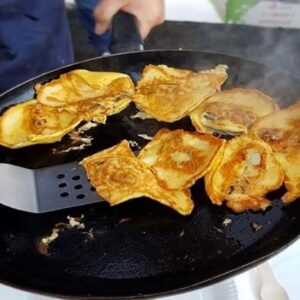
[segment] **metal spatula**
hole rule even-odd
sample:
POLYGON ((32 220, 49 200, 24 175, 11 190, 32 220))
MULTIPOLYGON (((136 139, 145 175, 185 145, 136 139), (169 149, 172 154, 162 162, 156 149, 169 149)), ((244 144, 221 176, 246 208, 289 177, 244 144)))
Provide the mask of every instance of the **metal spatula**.
POLYGON ((16 166, 9 164, 0 163, 0 203, 9 207, 20 210, 33 213, 42 213, 78 206, 89 204, 101 201, 101 199, 96 193, 94 189, 90 184, 83 168, 76 162, 33 170, 16 166))

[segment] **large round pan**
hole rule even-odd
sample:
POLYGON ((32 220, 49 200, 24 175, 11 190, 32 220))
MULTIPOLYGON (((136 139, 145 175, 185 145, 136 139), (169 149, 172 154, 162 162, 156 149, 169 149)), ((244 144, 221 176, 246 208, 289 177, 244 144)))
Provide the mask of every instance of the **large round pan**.
MULTIPOLYGON (((113 208, 103 203, 40 215, 25 213, 0 205, 0 282, 23 289, 63 298, 106 299, 113 297, 148 297, 180 292, 205 286, 247 269, 285 248, 299 236, 300 200, 286 207, 278 200, 283 190, 269 195, 273 202, 272 207, 263 213, 250 213, 234 214, 225 207, 218 207, 211 204, 205 193, 202 179, 191 189, 196 206, 194 211, 189 217, 184 217, 148 199, 137 199, 113 208), (65 229, 48 249, 48 255, 43 254, 38 245, 41 238, 50 234, 55 224, 67 221, 67 216, 75 216, 84 215, 85 230, 65 229), (223 221, 229 217, 232 223, 224 227, 223 221), (253 223, 262 225, 261 229, 255 232, 253 223), (93 237, 85 233, 92 228, 93 237)), ((91 70, 118 71, 127 73, 135 80, 139 79, 142 70, 146 64, 165 64, 169 66, 197 70, 211 68, 217 64, 227 64, 229 68, 229 77, 223 89, 234 87, 247 87, 258 88, 274 98, 280 106, 284 107, 294 102, 300 94, 300 82, 287 74, 255 62, 218 54, 183 51, 146 51, 93 59, 72 65, 41 76, 21 85, 1 96, 0 109, 33 97, 35 83, 43 83, 73 69, 82 68, 91 70)), ((69 141, 65 139, 60 143, 52 145, 40 145, 17 150, 10 150, 0 146, 0 161, 33 168, 80 160, 85 156, 112 145, 124 138, 135 140, 142 145, 145 141, 136 135, 140 133, 153 134, 163 127, 192 129, 190 122, 186 119, 170 125, 150 120, 133 120, 128 117, 136 110, 132 106, 118 115, 110 117, 108 123, 91 130, 90 134, 95 137, 94 144, 86 150, 56 155, 52 153, 51 148, 68 146, 69 141)))

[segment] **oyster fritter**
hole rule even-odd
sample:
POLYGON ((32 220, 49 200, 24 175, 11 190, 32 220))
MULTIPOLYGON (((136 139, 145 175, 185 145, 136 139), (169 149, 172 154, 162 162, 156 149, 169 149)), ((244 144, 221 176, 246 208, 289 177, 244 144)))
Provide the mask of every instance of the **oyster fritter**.
POLYGON ((81 115, 85 121, 95 121, 103 124, 103 116, 107 116, 118 113, 124 109, 130 104, 134 90, 134 84, 128 75, 120 73, 108 72, 93 72, 85 70, 75 70, 68 73, 60 75, 60 77, 42 85, 40 84, 36 85, 37 99, 42 104, 54 107, 63 107, 64 109, 81 115))
POLYGON ((91 183, 96 189, 98 195, 107 201, 113 206, 124 202, 131 199, 145 196, 172 208, 183 215, 187 215, 192 212, 194 205, 189 190, 183 190, 169 191, 160 186, 152 172, 144 163, 137 159, 131 150, 128 141, 124 140, 121 143, 108 149, 101 151, 91 156, 85 158, 81 163, 84 167, 91 183))
POLYGON ((271 147, 266 143, 259 139, 245 135, 234 138, 226 143, 223 154, 215 156, 212 162, 212 169, 205 175, 205 185, 206 191, 213 204, 222 205, 223 202, 234 211, 238 213, 248 210, 264 210, 272 203, 264 196, 269 192, 275 190, 281 186, 283 179, 283 175, 279 164, 273 155, 271 147))
POLYGON ((203 177, 208 170, 212 159, 216 154, 225 141, 208 135, 202 135, 196 132, 190 132, 179 129, 180 130, 171 131, 167 129, 161 129, 154 137, 139 153, 138 158, 149 167, 154 173, 162 186, 171 190, 186 189, 192 186, 199 178, 203 177))
POLYGON ((255 121, 278 110, 277 104, 270 97, 255 89, 249 89, 236 88, 229 90, 225 90, 210 97, 200 104, 195 110, 191 112, 190 117, 193 124, 197 131, 208 134, 217 133, 228 135, 239 135, 243 133, 247 133, 249 129, 255 121))
POLYGON ((216 93, 227 78, 226 65, 219 65, 213 69, 200 72, 171 68, 164 65, 147 65, 144 69, 140 80, 138 81, 136 91, 133 100, 138 108, 159 121, 173 122, 184 117, 199 105, 203 101, 208 97, 216 93))
POLYGON ((253 126, 250 133, 259 137, 270 145, 278 162, 279 162, 284 173, 284 183, 287 191, 282 198, 283 202, 289 203, 300 197, 300 172, 299 168, 300 164, 300 133, 299 129, 300 125, 300 100, 294 104, 273 114, 262 119, 255 124, 253 126))
POLYGON ((0 117, 0 144, 9 148, 19 148, 36 144, 40 144, 53 143, 59 141, 66 134, 76 127, 81 122, 81 118, 77 115, 64 110, 58 110, 55 108, 42 105, 35 100, 31 100, 26 102, 12 106, 0 117))
POLYGON ((131 95, 134 91, 134 87, 133 83, 128 75, 122 73, 112 72, 96 72, 80 69, 61 74, 60 77, 42 85, 38 83, 35 87, 37 94, 37 100, 41 103, 45 105, 57 107, 72 104, 75 102, 98 97, 103 97, 113 95, 122 92, 127 93, 131 95))

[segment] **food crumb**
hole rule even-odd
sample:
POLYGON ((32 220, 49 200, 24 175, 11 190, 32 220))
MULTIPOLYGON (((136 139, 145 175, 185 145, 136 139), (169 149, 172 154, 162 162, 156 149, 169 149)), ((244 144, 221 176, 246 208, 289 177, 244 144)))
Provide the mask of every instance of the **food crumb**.
POLYGON ((81 217, 77 218, 69 216, 67 216, 68 221, 69 219, 69 223, 68 225, 72 228, 79 229, 83 229, 85 228, 85 224, 80 221, 84 218, 84 215, 81 215, 81 217))
POLYGON ((223 230, 215 226, 213 226, 213 229, 220 233, 223 233, 223 230))
POLYGON ((41 239, 43 240, 41 240, 44 244, 48 245, 52 242, 59 236, 59 231, 61 231, 57 228, 54 228, 49 236, 47 236, 41 239))
POLYGON ((146 134, 138 134, 138 136, 146 140, 150 140, 149 141, 153 140, 153 137, 151 137, 146 134))
POLYGON ((84 136, 84 132, 93 127, 97 126, 97 124, 90 122, 89 122, 80 127, 80 128, 72 130, 68 135, 71 140, 71 144, 74 145, 65 149, 56 148, 52 148, 52 153, 55 154, 67 153, 73 151, 82 150, 92 145, 92 142, 94 138, 91 136, 84 136))
POLYGON ((253 232, 256 232, 260 230, 261 228, 262 230, 263 225, 253 222, 252 221, 251 225, 253 232))
POLYGON ((48 255, 48 250, 49 246, 53 241, 59 237, 60 228, 53 228, 51 233, 50 235, 43 238, 42 238, 38 244, 38 250, 41 254, 46 255, 48 255))
POLYGON ((133 219, 129 218, 123 218, 117 223, 120 224, 131 221, 133 219))
POLYGON ((96 123, 90 121, 86 123, 85 124, 78 128, 78 132, 81 133, 82 133, 89 130, 90 129, 98 126, 100 124, 96 123))
POLYGON ((73 130, 68 134, 71 140, 72 140, 72 144, 75 145, 74 147, 76 147, 76 145, 78 145, 77 147, 86 147, 91 145, 93 140, 93 137, 91 136, 83 136, 83 131, 79 131, 73 130))
POLYGON ((152 117, 144 112, 138 111, 140 112, 138 112, 134 115, 130 116, 131 119, 140 119, 144 120, 147 119, 152 119, 152 117))
POLYGON ((185 232, 186 231, 182 230, 179 235, 180 239, 183 235, 184 237, 185 232))
POLYGON ((232 221, 230 218, 226 218, 222 221, 224 222, 222 223, 224 227, 226 227, 233 222, 232 221))
POLYGON ((55 224, 53 229, 52 230, 51 234, 40 239, 37 246, 39 252, 44 255, 49 255, 48 250, 49 246, 53 241, 59 237, 59 233, 64 230, 67 229, 83 229, 85 228, 85 224, 81 222, 85 215, 81 215, 79 218, 68 216, 67 215, 68 223, 66 223, 60 222, 55 224))
POLYGON ((92 145, 91 141, 91 139, 89 143, 84 143, 78 146, 68 147, 70 148, 59 150, 61 149, 54 148, 52 149, 52 153, 55 154, 67 153, 73 151, 82 150, 86 148, 87 147, 92 145))

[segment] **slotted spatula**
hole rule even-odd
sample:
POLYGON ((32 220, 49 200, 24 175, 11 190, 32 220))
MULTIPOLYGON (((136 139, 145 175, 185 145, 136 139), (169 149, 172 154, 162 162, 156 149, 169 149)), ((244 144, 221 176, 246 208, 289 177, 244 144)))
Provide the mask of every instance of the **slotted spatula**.
POLYGON ((65 164, 33 170, 16 166, 10 164, 0 163, 0 203, 9 207, 20 210, 33 213, 42 213, 78 206, 89 204, 102 201, 88 181, 85 171, 77 162, 74 162, 65 164))

